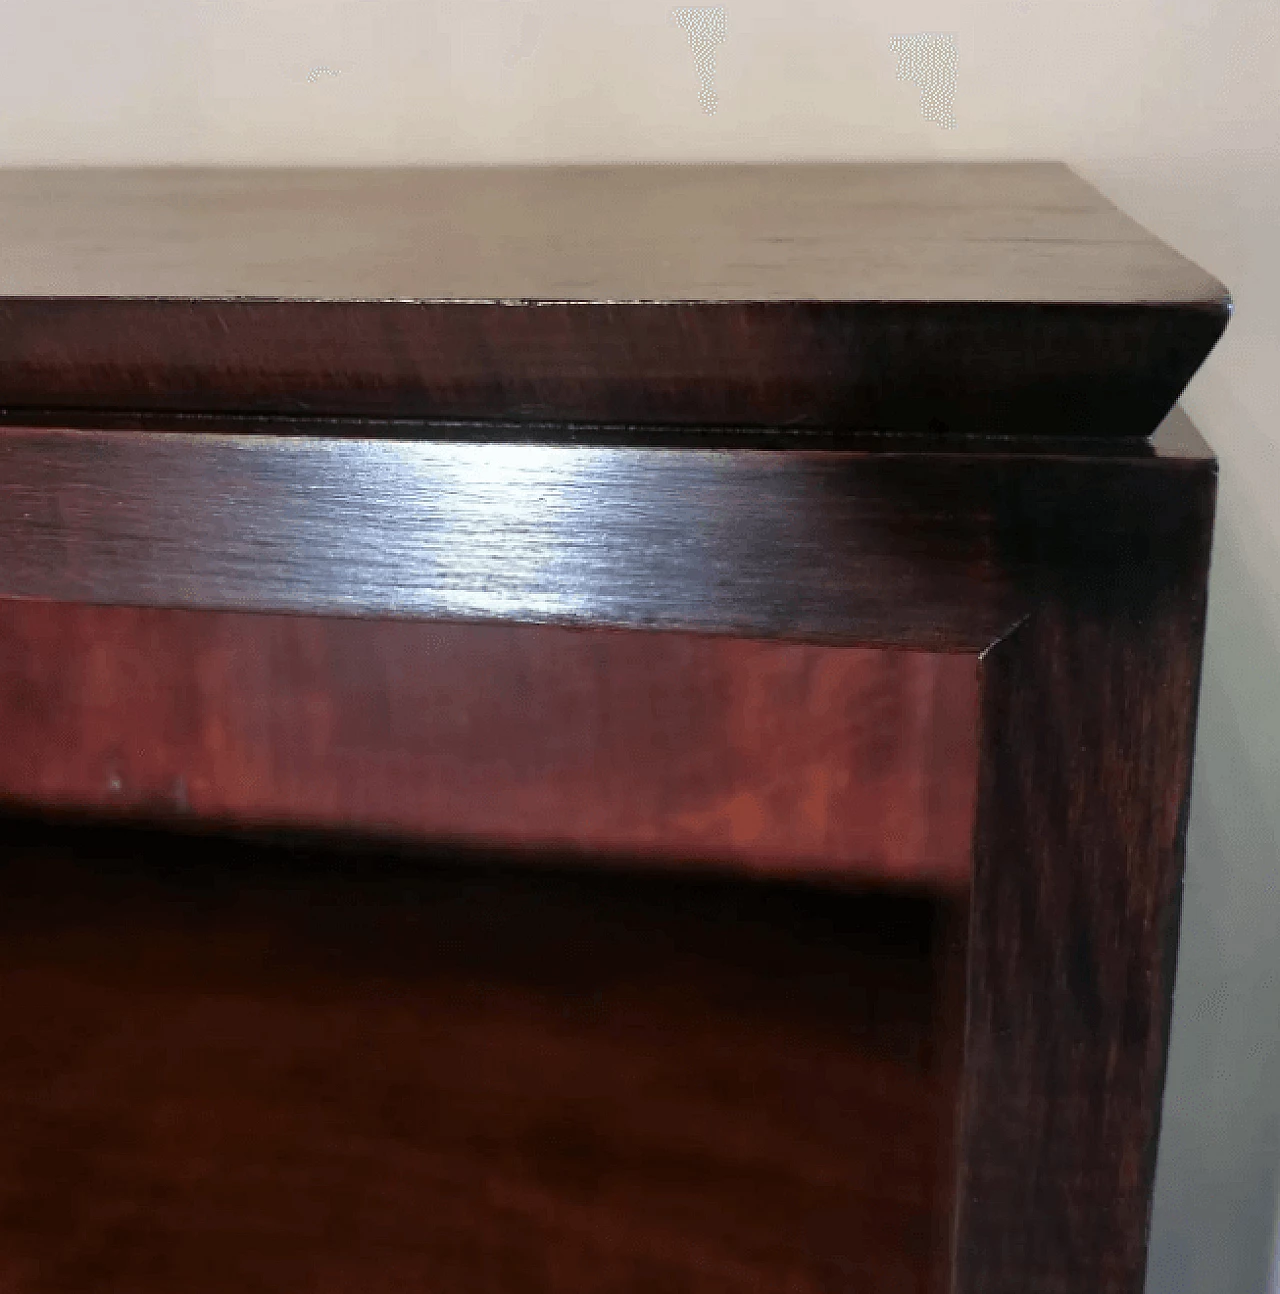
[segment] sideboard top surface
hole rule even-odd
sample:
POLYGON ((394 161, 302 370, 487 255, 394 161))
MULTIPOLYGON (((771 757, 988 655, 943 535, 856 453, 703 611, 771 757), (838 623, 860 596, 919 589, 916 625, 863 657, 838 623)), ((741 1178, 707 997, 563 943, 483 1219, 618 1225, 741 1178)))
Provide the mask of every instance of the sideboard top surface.
POLYGON ((184 169, 0 171, 0 410, 82 409, 658 426, 697 426, 1015 435, 1147 436, 1161 422, 1226 325, 1231 303, 1223 285, 1129 219, 1062 164, 1026 162, 287 170, 184 169))
POLYGON ((1060 163, 876 163, 851 165, 762 165, 286 170, 206 169, 0 171, 0 295, 354 300, 683 301, 843 301, 1136 303, 1219 302, 1223 286, 1140 227, 1060 163))

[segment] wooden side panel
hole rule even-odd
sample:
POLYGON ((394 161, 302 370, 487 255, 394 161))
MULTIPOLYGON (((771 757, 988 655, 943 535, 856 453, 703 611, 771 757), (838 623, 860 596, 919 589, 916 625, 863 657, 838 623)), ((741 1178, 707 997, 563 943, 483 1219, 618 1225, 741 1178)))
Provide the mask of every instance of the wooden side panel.
POLYGON ((974 657, 669 634, 508 625, 345 620, 8 601, 0 607, 0 797, 50 807, 184 815, 245 825, 283 824, 730 865, 771 872, 856 873, 908 881, 962 884, 968 872, 976 761, 977 673, 974 657))
POLYGON ((1138 1294, 1142 1289, 1174 974, 1214 492, 1213 471, 1208 467, 1169 479, 1169 516, 1180 512, 1186 523, 1167 545, 1128 548, 1113 567, 1077 566, 1042 582, 1037 612, 984 659, 982 748, 969 951, 967 1046, 963 1082, 956 1294, 1138 1294))

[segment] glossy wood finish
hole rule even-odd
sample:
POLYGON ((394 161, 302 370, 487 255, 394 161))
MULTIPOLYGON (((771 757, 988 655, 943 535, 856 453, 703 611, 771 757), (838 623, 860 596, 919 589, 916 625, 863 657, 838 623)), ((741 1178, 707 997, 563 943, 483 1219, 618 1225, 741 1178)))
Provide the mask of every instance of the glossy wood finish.
POLYGON ((388 836, 578 850, 657 863, 813 875, 836 873, 960 888, 968 882, 977 760, 977 669, 972 657, 707 637, 500 625, 433 624, 9 602, 0 606, 0 801, 259 826, 323 827, 388 836))
POLYGON ((0 173, 0 407, 334 414, 477 420, 1039 435, 1140 436, 1153 431, 1223 330, 1231 307, 1224 287, 1134 224, 1060 164, 902 164, 387 171, 48 171, 0 173))
POLYGON ((1045 580, 1033 616, 983 658, 984 752, 980 783, 971 920, 955 1294, 1079 1291, 1134 1294, 1142 1289, 1176 956, 1215 486, 1212 470, 1201 470, 1176 483, 1199 519, 1156 549, 1138 550, 1105 574, 1087 565, 1066 565, 1045 580))
POLYGON ((650 1294, 654 1291, 926 1294, 948 1206, 937 1127, 945 1121, 934 905, 925 900, 776 886, 498 869, 323 853, 293 855, 212 841, 92 832, 43 834, 8 820, 0 841, 0 1284, 8 1294, 201 1294, 293 1290, 501 1294, 650 1294))
MULTIPOLYGON (((0 590, 20 671, 41 685, 18 687, 5 703, 32 740, 49 740, 69 767, 115 728, 134 768, 162 770, 143 790, 176 804, 163 751, 182 751, 216 772, 219 749, 279 752, 247 773, 239 802, 249 825, 272 820, 270 805, 288 805, 295 750, 313 752, 304 774, 320 801, 352 773, 369 780, 342 805, 373 804, 401 734, 456 731, 442 710, 402 715, 391 697, 431 698, 432 682, 411 669, 416 646, 438 633, 482 664, 482 642, 523 644, 512 658, 542 662, 509 710, 501 688, 491 711, 538 765, 544 702, 607 751, 606 714, 629 714, 653 756, 637 786, 662 787, 661 736, 679 725, 656 705, 659 665, 686 705, 709 704, 707 680, 773 679, 757 693, 777 733, 824 733, 845 755, 808 764, 785 739, 751 751, 796 784, 814 767, 842 767, 861 784, 883 768, 885 804, 919 804, 894 759, 930 749, 899 734, 876 762, 861 737, 880 730, 870 710, 827 708, 824 678, 844 697, 890 695, 903 647, 929 652, 910 669, 978 675, 972 889, 967 930, 947 925, 939 965, 966 958, 962 1065, 938 1034, 938 1072, 955 1080, 955 1132, 944 1109, 928 1134, 936 1163, 954 1162, 952 1243, 928 1257, 929 1278, 952 1294, 1139 1294, 1168 1028, 1215 473, 1212 457, 1179 413, 1147 445, 886 438, 843 450, 374 440, 366 423, 311 436, 251 431, 7 428, 0 450, 0 590), (148 703, 148 673, 171 652, 208 672, 148 703), (282 698, 252 734, 225 681, 235 677, 258 696, 282 698), (424 618, 544 622, 441 630, 424 618), (269 657, 256 674, 227 644, 260 644, 269 657), (366 685, 387 701, 379 719, 355 700, 366 685), (65 642, 65 663, 45 669, 41 644, 65 642), (588 663, 612 654, 631 669, 627 680, 588 663), (307 613, 323 627, 294 626, 282 612, 307 613)), ((599 762, 609 777, 576 782, 572 757, 547 764, 573 793, 589 788, 584 821, 609 821, 612 787, 638 776, 628 757, 599 762)), ((732 705, 688 752, 734 784, 732 705)), ((703 842, 720 861, 732 861, 728 830, 703 842)), ((504 1294, 521 1280, 503 1272, 474 1279, 504 1294)), ((786 1288, 787 1268, 763 1267, 765 1288, 786 1288)), ((616 1276, 644 1289, 644 1260, 616 1276)), ((619 836, 592 863, 622 861, 619 836)), ((585 1267, 562 1285, 595 1288, 585 1267)), ((111 770, 85 763, 84 787, 111 770)), ((8 775, 36 786, 15 756, 8 775)))
POLYGON ((980 652, 1020 622, 1034 605, 1036 572, 1060 559, 1117 563, 1127 551, 1158 552, 1199 520, 1176 488, 1180 474, 1199 469, 1206 451, 1183 414, 1176 410, 1154 441, 1074 454, 1053 443, 1034 449, 1009 444, 884 438, 844 452, 396 441, 346 435, 280 436, 10 428, 0 434, 0 596, 105 604, 647 627, 980 652))
POLYGON ((1227 322, 1226 289, 1128 221, 1061 166, 924 165, 392 172, 36 172, 0 174, 0 795, 36 812, 165 819, 189 837, 0 826, 0 1287, 18 1294, 159 1290, 754 1291, 956 1294, 1140 1294, 1169 1018, 1214 487, 1213 459, 1172 403, 1227 322), (249 847, 243 833, 342 832, 348 854, 249 847), (503 863, 441 847, 503 845, 503 863))

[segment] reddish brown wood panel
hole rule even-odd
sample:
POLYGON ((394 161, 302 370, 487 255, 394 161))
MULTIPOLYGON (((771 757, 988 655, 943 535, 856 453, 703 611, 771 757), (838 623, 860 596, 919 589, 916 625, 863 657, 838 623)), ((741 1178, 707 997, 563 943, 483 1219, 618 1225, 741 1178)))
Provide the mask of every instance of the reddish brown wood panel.
POLYGON ((934 904, 924 899, 724 881, 384 865, 376 857, 276 856, 216 842, 83 833, 38 844, 7 821, 0 864, 0 1286, 9 1294, 274 1294, 284 1291, 412 1291, 416 1294, 840 1294, 935 1294, 930 1275, 946 1209, 937 1135, 947 1100, 939 1063, 934 904))
POLYGON ((966 436, 1149 436, 1226 328, 1227 302, 1143 306, 882 303, 546 304, 525 312, 506 304, 381 302, 133 301, 100 299, 0 301, 0 399, 8 409, 86 409, 512 420, 518 422, 659 426, 779 427, 966 436))
POLYGON ((9 601, 0 605, 0 797, 50 807, 187 815, 239 824, 332 827, 412 837, 579 850, 793 873, 849 872, 941 884, 962 883, 968 874, 977 746, 977 666, 973 656, 846 648, 692 635, 528 626, 359 621, 9 601))

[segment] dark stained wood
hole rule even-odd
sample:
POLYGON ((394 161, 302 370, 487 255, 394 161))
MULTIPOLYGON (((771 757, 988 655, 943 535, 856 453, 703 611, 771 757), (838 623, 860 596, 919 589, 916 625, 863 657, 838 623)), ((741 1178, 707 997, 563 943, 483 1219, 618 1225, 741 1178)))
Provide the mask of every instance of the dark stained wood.
POLYGON ((1215 484, 1211 460, 1168 479, 1186 521, 1183 527, 1108 569, 1066 559, 1038 578, 1036 607, 1023 624, 983 656, 983 739, 969 942, 968 1025, 963 1083, 955 1294, 1137 1294, 1142 1288, 1174 975, 1215 484))
POLYGON ((362 173, 31 172, 0 177, 0 793, 30 809, 176 818, 196 828, 332 828, 360 837, 502 845, 506 869, 306 854, 290 862, 232 841, 82 834, 41 842, 9 821, 0 920, 0 1287, 28 1291, 287 1289, 928 1291, 949 1294, 1140 1294, 1171 996, 1214 488, 1213 461, 1172 403, 1227 323, 1228 294, 1058 166, 880 166, 362 173), (822 877, 824 888, 557 871, 550 852, 569 849, 580 867, 720 866, 822 877), (937 898, 845 894, 856 876, 929 883, 937 898))
POLYGON ((1066 558, 1116 564, 1164 549, 1200 520, 1180 493, 1180 477, 1200 468, 1206 451, 1181 411, 1174 412, 1154 439, 1095 454, 1049 445, 1036 452, 1001 441, 953 442, 887 438, 846 452, 402 441, 334 434, 280 436, 10 428, 0 433, 0 596, 129 605, 649 627, 979 652, 1028 615, 1037 595, 1027 573, 1066 558))
POLYGON ((0 601, 0 801, 251 826, 325 827, 376 835, 588 851, 600 856, 793 874, 853 874, 950 888, 967 884, 976 769, 977 671, 973 657, 694 636, 520 626, 387 622, 0 601))
POLYGON ((1137 436, 1154 430, 1225 327, 1231 307, 1224 286, 1146 233, 1060 164, 911 164, 368 171, 33 171, 0 173, 0 408, 356 415, 548 422, 1042 435, 1137 436))
POLYGON ((947 1191, 937 1147, 947 1099, 940 1083, 934 906, 925 899, 783 887, 448 867, 316 853, 296 856, 221 842, 94 832, 43 834, 9 820, 0 850, 0 1280, 7 1294, 216 1294, 286 1290, 592 1294, 878 1291, 882 1294, 934 1294, 929 1274, 947 1191))
POLYGON ((861 163, 857 164, 661 165, 391 169, 89 169, 5 170, 0 179, 5 215, 4 292, 16 296, 220 299, 640 302, 782 301, 1038 301, 1082 304, 1201 302, 1225 296, 1220 284, 1146 232, 1060 163, 861 163))
MULTIPOLYGON (((3 764, 44 808, 73 805, 37 788, 63 768, 85 788, 110 786, 111 767, 91 763, 114 732, 129 813, 178 808, 174 751, 215 771, 243 809, 262 786, 287 807, 293 775, 342 821, 419 780, 389 778, 375 754, 454 729, 442 698, 461 695, 492 731, 450 746, 474 754, 517 739, 531 774, 553 746, 549 712, 575 724, 597 756, 609 750, 608 714, 627 714, 657 771, 662 737, 688 708, 691 762, 763 791, 765 774, 793 812, 807 769, 845 770, 854 804, 924 804, 910 783, 944 764, 894 761, 958 730, 926 706, 891 703, 903 679, 978 677, 977 778, 968 929, 944 921, 929 948, 932 1079, 957 1102, 927 1115, 930 1163, 954 1166, 954 1191, 921 1222, 927 1234, 914 1272, 955 1294, 1138 1294, 1141 1288, 1170 1001, 1214 484, 1214 461, 1183 415, 1170 416, 1150 445, 883 438, 842 452, 374 438, 372 426, 167 432, 9 426, 0 445, 0 589, 19 681, 5 702, 23 738, 3 764), (774 729, 735 767, 731 703, 714 710, 715 687, 742 698, 749 679, 774 729), (475 676, 419 677, 413 655, 426 640, 454 643, 446 657, 475 676), (928 720, 870 754, 876 709, 928 720), (958 1058, 941 1023, 958 1015, 956 965, 964 958, 965 1034, 958 1058), (279 705, 238 712, 232 680, 279 705), (523 628, 421 624, 438 619, 531 621, 523 628), (866 709, 825 706, 827 677, 866 709), (486 669, 499 683, 489 711, 475 711, 486 669), (833 743, 808 763, 801 733, 833 743), (583 709, 559 700, 564 679, 581 689, 583 709), (590 665, 597 651, 630 672, 590 665), (887 648, 933 652, 910 663, 887 648), (513 661, 544 663, 522 677, 513 661), (291 768, 299 748, 316 762, 291 768)), ((574 751, 548 758, 542 813, 563 813, 585 783, 609 813, 626 809, 627 759, 593 758, 584 784, 574 751)), ((766 1288, 928 1288, 903 1268, 799 1269, 699 1267, 766 1288)), ((621 1168, 613 1227, 643 1227, 668 1196, 638 1169, 621 1168)), ((547 1288, 590 1289, 635 1275, 596 1250, 577 1268, 538 1267, 547 1288)), ((155 1238, 168 1214, 138 1195, 122 1252, 185 1253, 155 1238)), ((642 861, 609 815, 586 863, 642 861)), ((823 1059, 779 1099, 796 1110, 828 1100, 823 1059)), ((883 1230, 902 1263, 904 1233, 849 1206, 837 1215, 854 1238, 883 1230)), ((694 1174, 711 1208, 748 1216, 733 1188, 694 1174)), ((422 813, 450 786, 445 752, 431 750, 422 813)), ((750 1228, 759 1246, 789 1245, 786 1208, 750 1228)), ((18 1216, 38 1254, 61 1252, 65 1236, 18 1216)), ((509 1225, 512 1246, 562 1238, 558 1213, 542 1211, 542 1239, 509 1225)), ((495 1267, 476 1278, 479 1289, 526 1289, 527 1276, 495 1267)), ((731 829, 703 839, 707 862, 734 862, 731 829)), ((334 1196, 299 1196, 302 1239, 334 1196)), ((514 848, 565 842, 553 832, 517 839, 532 817, 503 841, 514 848)), ((289 1037, 288 1013, 262 1013, 262 1029, 289 1037)), ((834 1141, 843 1172, 861 1172, 849 1142, 834 1141)), ((245 823, 306 821, 265 811, 260 799, 245 823)), ((174 1066, 186 1065, 195 1043, 174 1031, 174 1066)), ((661 1287, 665 1269, 647 1267, 632 1288, 661 1287)), ((863 826, 887 858, 884 818, 863 826)), ((974 695, 948 686, 933 693, 964 707, 974 695)), ((86 954, 82 985, 111 962, 86 954)), ((588 1102, 564 1127, 594 1127, 588 1102)), ((668 1230, 664 1254, 694 1252, 668 1230)), ((254 1251, 221 1243, 223 1262, 254 1251)), ((237 1179, 210 1169, 209 1191, 237 1179)), ((772 840, 791 834, 779 810, 772 840)), ((689 767, 670 759, 672 786, 689 767)))
POLYGON ((1100 437, 1062 436, 1004 437, 846 431, 813 428, 640 426, 620 424, 434 420, 370 417, 85 410, 0 410, 0 428, 51 428, 87 431, 140 431, 241 436, 397 441, 431 441, 454 444, 569 446, 725 450, 749 448, 853 452, 963 454, 998 452, 1005 455, 1138 459, 1167 458, 1185 439, 1199 445, 1200 441, 1180 408, 1174 408, 1151 437, 1128 436, 1100 437))

